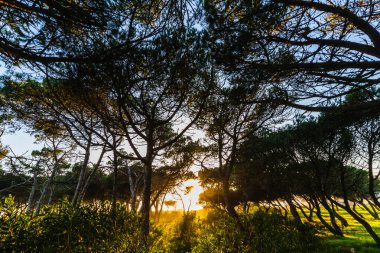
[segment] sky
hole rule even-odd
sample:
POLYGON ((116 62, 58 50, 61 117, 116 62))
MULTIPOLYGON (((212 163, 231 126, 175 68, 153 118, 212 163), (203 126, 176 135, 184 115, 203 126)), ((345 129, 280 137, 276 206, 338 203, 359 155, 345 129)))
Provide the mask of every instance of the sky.
POLYGON ((9 146, 13 151, 16 155, 19 155, 30 152, 41 147, 41 145, 39 144, 34 143, 35 141, 34 137, 29 134, 24 132, 25 131, 18 131, 14 134, 6 133, 3 135, 1 140, 3 145, 5 146, 9 146))

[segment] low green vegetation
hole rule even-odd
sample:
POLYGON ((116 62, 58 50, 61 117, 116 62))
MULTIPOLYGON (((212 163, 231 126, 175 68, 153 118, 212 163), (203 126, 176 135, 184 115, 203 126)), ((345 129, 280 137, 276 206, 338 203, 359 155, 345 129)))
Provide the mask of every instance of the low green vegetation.
MULTIPOLYGON (((239 227, 238 223, 225 212, 208 209, 187 212, 179 211, 169 211, 163 212, 159 221, 152 222, 152 229, 146 244, 139 233, 141 222, 140 216, 127 210, 126 206, 118 204, 114 210, 108 202, 99 202, 75 208, 65 199, 56 204, 44 207, 39 215, 32 213, 26 214, 24 209, 16 204, 13 196, 9 196, 0 203, 0 249, 5 252, 137 252, 170 253, 245 252, 265 253, 278 252, 305 252, 315 253, 319 252, 334 253, 346 252, 365 253, 374 253, 379 251, 372 239, 361 225, 341 209, 337 211, 349 224, 343 229, 344 237, 334 236, 324 228, 318 221, 310 223, 304 219, 302 224, 298 223, 292 218, 286 218, 275 210, 266 212, 254 207, 252 213, 239 215, 243 230, 239 227)), ((362 210, 358 212, 367 219, 376 232, 380 234, 380 220, 372 218, 362 210)), ((328 214, 326 210, 322 210, 322 215, 327 218, 328 214)))
MULTIPOLYGON (((238 228, 232 219, 222 212, 217 212, 210 210, 203 210, 197 211, 197 216, 190 215, 191 219, 186 215, 181 220, 180 211, 174 212, 163 213, 162 221, 159 225, 166 231, 168 237, 177 245, 183 243, 179 238, 186 238, 178 235, 178 229, 185 226, 182 224, 191 222, 196 223, 197 230, 188 230, 189 234, 193 234, 195 239, 200 237, 203 239, 193 240, 193 252, 298 252, 316 252, 339 253, 349 252, 362 253, 374 253, 380 251, 372 239, 361 225, 343 210, 338 210, 338 213, 347 220, 349 225, 343 229, 345 237, 335 236, 328 231, 316 220, 315 223, 308 223, 305 218, 303 221, 309 225, 304 225, 292 231, 287 229, 296 227, 298 226, 278 226, 281 224, 296 225, 279 215, 274 214, 268 215, 255 209, 255 215, 249 216, 244 216, 245 225, 254 224, 256 225, 248 228, 248 234, 255 235, 253 240, 249 240, 252 244, 241 244, 244 239, 244 234, 240 233, 238 228), (303 231, 302 243, 296 239, 300 239, 298 232, 294 231, 303 231), (167 217, 175 217, 174 220, 167 219, 167 217), (254 233, 255 229, 261 231, 254 233), (170 237, 171 234, 177 236, 170 237)), ((376 232, 380 234, 380 220, 372 218, 369 214, 364 211, 358 212, 363 215, 370 223, 376 232)), ((327 211, 323 208, 322 215, 327 218, 329 217, 327 211)))
MULTIPOLYGON (((344 228, 344 237, 334 236, 330 234, 326 231, 322 235, 324 244, 338 250, 350 249, 354 249, 356 253, 375 253, 379 252, 379 248, 375 244, 364 228, 355 220, 352 217, 342 210, 339 210, 338 213, 347 220, 349 225, 344 228)), ((372 218, 368 213, 362 210, 358 212, 366 218, 374 229, 376 233, 380 234, 380 220, 372 218)), ((328 216, 326 210, 323 211, 324 216, 328 216)))
POLYGON ((143 247, 139 234, 139 230, 140 218, 131 212, 127 212, 124 206, 118 205, 115 209, 111 209, 111 206, 104 203, 89 205, 85 205, 75 210, 68 201, 64 200, 53 206, 45 206, 38 216, 34 213, 26 214, 19 207, 15 205, 13 196, 8 196, 0 205, 0 248, 2 252, 143 252, 143 247))
POLYGON ((234 220, 225 213, 215 212, 210 213, 206 218, 200 222, 200 232, 203 236, 193 248, 193 252, 199 253, 204 252, 255 252, 259 253, 274 252, 318 252, 322 249, 319 240, 315 235, 316 231, 314 226, 303 224, 298 224, 292 220, 287 219, 280 215, 275 213, 265 213, 260 210, 252 214, 241 216, 241 223, 244 228, 242 231, 234 220))
POLYGON ((241 216, 241 221, 245 228, 241 230, 235 221, 224 212, 211 211, 204 220, 197 218, 195 212, 184 213, 182 217, 170 225, 153 226, 147 243, 141 239, 139 232, 140 217, 126 210, 125 206, 119 205, 114 209, 107 203, 85 205, 75 209, 66 199, 52 206, 44 207, 39 216, 34 213, 27 214, 18 206, 14 202, 14 198, 10 195, 0 205, 1 219, 0 226, 1 236, 1 249, 6 252, 157 252, 178 253, 192 252, 196 253, 207 252, 255 252, 259 253, 278 252, 314 252, 321 247, 320 241, 315 235, 316 231, 314 226, 298 224, 275 213, 269 214, 258 211, 253 214, 241 216))

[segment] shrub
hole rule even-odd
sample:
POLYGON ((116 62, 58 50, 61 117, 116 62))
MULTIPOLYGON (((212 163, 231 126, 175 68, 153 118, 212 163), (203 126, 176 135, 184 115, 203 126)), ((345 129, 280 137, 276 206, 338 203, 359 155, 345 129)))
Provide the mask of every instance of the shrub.
POLYGON ((45 207, 39 217, 32 214, 26 214, 21 212, 16 208, 12 197, 8 197, 0 205, 0 249, 6 252, 143 252, 144 250, 141 243, 139 230, 140 218, 134 214, 127 212, 125 207, 118 205, 114 211, 110 206, 104 203, 96 205, 88 205, 78 208, 73 208, 66 199, 59 204, 52 206, 45 207))
POLYGON ((206 219, 200 220, 195 219, 195 213, 186 213, 172 230, 164 231, 153 224, 146 248, 140 236, 140 217, 133 213, 128 212, 124 206, 118 205, 113 211, 110 205, 106 203, 87 205, 74 209, 66 199, 55 205, 44 207, 40 215, 26 214, 20 208, 15 205, 13 197, 10 196, 0 203, 0 252, 128 252, 141 253, 145 252, 168 253, 211 253, 215 252, 232 253, 282 253, 292 252, 296 253, 319 252, 334 252, 321 247, 314 227, 307 224, 300 224, 274 213, 270 214, 258 211, 253 214, 239 216, 244 230, 239 229, 235 221, 224 212, 210 212, 206 219))
POLYGON ((191 252, 193 246, 195 245, 197 236, 196 231, 196 225, 195 221, 196 213, 194 212, 185 212, 180 221, 176 226, 173 232, 174 232, 172 236, 169 241, 168 252, 173 253, 187 253, 191 252))
POLYGON ((192 250, 192 252, 197 253, 224 252, 224 253, 235 252, 249 252, 247 245, 245 245, 244 240, 244 234, 240 232, 238 227, 234 220, 224 212, 212 212, 208 214, 206 219, 200 221, 198 225, 198 235, 197 242, 196 246, 192 250))
POLYGON ((319 241, 315 234, 317 232, 314 226, 307 223, 303 224, 299 224, 293 220, 287 219, 278 214, 269 214, 259 211, 247 219, 249 225, 253 227, 253 236, 251 236, 252 243, 258 253, 265 252, 279 252, 277 253, 286 252, 313 252, 320 246, 319 241))
POLYGON ((269 214, 258 210, 255 214, 240 216, 244 230, 239 229, 235 221, 225 213, 219 212, 210 213, 206 219, 199 224, 199 234, 197 244, 193 249, 192 253, 223 252, 261 253, 304 252, 319 252, 320 246, 319 241, 315 234, 316 230, 310 224, 299 224, 283 217, 278 214, 269 214))

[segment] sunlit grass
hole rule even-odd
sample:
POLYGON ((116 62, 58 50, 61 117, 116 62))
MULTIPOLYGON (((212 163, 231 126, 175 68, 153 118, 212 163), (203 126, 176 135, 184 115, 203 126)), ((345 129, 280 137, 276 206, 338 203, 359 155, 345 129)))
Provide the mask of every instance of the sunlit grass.
MULTIPOLYGON (((376 246, 373 240, 362 225, 355 220, 346 212, 343 209, 339 209, 338 212, 342 217, 346 219, 349 225, 343 229, 344 237, 340 237, 331 235, 327 230, 323 231, 324 237, 323 242, 337 249, 344 249, 353 248, 355 251, 355 253, 379 253, 380 249, 376 246)), ((380 219, 376 220, 369 214, 366 211, 358 209, 359 213, 363 215, 366 221, 370 223, 376 233, 380 236, 380 219)), ((322 210, 323 215, 328 221, 328 214, 326 210, 322 210)), ((319 220, 315 216, 315 221, 319 220)))
MULTIPOLYGON (((181 219, 184 214, 184 211, 182 210, 177 210, 175 211, 162 211, 162 212, 158 221, 154 221, 158 224, 156 225, 170 225, 177 222, 181 219)), ((197 219, 204 219, 210 211, 209 209, 204 208, 204 209, 189 211, 191 212, 195 212, 196 214, 197 219)))

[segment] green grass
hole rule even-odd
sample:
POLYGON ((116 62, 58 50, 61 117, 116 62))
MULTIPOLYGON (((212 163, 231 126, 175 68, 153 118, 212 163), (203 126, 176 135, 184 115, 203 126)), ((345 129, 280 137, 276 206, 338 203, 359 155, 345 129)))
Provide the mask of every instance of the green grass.
MULTIPOLYGON (((356 221, 347 213, 341 209, 337 212, 347 220, 349 225, 343 229, 344 237, 340 237, 334 236, 325 231, 323 237, 323 242, 339 251, 345 249, 354 248, 355 253, 379 253, 380 249, 376 246, 372 238, 367 232, 363 226, 362 226, 356 221)), ((371 225, 377 234, 380 235, 380 220, 376 220, 365 211, 359 209, 358 210, 365 218, 371 225)), ((323 215, 327 218, 325 219, 328 220, 328 216, 327 211, 323 211, 323 215)))

